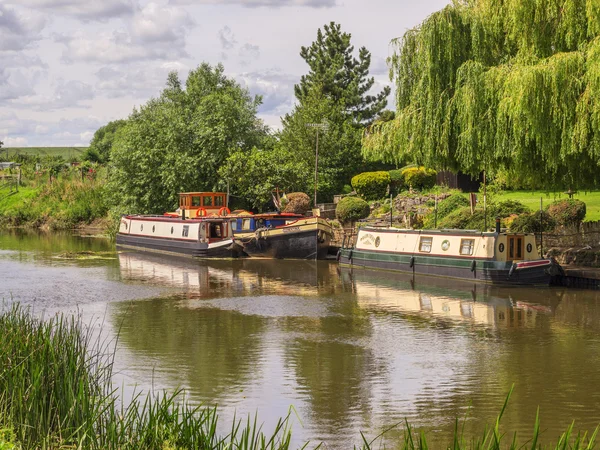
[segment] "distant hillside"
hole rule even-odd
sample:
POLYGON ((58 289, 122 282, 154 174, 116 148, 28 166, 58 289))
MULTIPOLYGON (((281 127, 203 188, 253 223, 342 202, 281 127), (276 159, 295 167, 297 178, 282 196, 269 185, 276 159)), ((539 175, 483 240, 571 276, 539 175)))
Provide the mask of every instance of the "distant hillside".
POLYGON ((62 156, 66 161, 74 157, 79 158, 83 152, 88 148, 86 147, 3 147, 0 151, 2 156, 6 157, 8 151, 8 159, 17 154, 47 156, 62 156))

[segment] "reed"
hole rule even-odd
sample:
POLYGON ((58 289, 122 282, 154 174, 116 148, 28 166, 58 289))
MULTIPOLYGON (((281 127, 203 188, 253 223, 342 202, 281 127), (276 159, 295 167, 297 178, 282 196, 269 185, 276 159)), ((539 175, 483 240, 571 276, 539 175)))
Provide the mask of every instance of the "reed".
MULTIPOLYGON (((16 305, 0 315, 0 450, 41 449, 141 449, 172 450, 187 449, 286 450, 291 448, 290 415, 281 419, 270 433, 264 432, 256 416, 243 421, 234 418, 227 435, 217 433, 218 418, 217 409, 191 405, 183 391, 139 393, 126 406, 111 385, 114 348, 98 338, 75 317, 59 315, 47 320, 36 319, 30 312, 16 305)), ((470 438, 465 437, 463 426, 456 420, 453 441, 445 448, 453 450, 539 449, 544 448, 581 450, 595 448, 598 428, 591 435, 576 433, 572 424, 551 447, 541 447, 539 414, 535 421, 532 439, 519 443, 516 434, 502 433, 500 424, 512 393, 511 389, 493 426, 486 427, 481 435, 470 438)), ((393 448, 405 450, 426 450, 430 449, 425 432, 418 432, 406 421, 402 442, 391 442, 393 448)), ((362 434, 362 441, 356 449, 368 450, 385 447, 390 427, 370 441, 362 434)))

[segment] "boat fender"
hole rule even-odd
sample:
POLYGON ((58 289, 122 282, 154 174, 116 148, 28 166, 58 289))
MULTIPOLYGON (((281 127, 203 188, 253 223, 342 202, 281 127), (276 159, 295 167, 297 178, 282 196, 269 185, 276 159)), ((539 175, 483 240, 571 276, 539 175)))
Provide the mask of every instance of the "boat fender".
POLYGON ((222 216, 226 216, 230 214, 230 212, 229 208, 225 207, 223 207, 219 209, 218 215, 222 216))
POLYGON ((471 264, 471 267, 470 268, 471 272, 474 272, 476 268, 476 260, 473 260, 471 264))
POLYGON ((353 253, 353 249, 350 249, 348 257, 348 259, 350 262, 351 263, 352 263, 353 253))
POLYGON ((512 278, 511 277, 513 273, 516 268, 516 263, 513 263, 510 270, 509 269, 508 278, 512 278))
POLYGON ((340 248, 337 252, 336 256, 336 260, 339 264, 339 262, 341 258, 341 250, 340 248))
POLYGON ((412 255, 410 260, 409 267, 412 268, 413 268, 415 263, 415 257, 413 256, 412 255))

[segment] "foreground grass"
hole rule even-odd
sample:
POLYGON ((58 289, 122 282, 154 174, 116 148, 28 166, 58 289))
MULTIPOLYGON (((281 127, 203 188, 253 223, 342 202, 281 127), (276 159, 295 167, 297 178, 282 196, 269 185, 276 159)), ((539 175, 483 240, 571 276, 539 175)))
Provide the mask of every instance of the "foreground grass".
MULTIPOLYGON (((112 354, 72 317, 58 316, 48 321, 40 321, 17 305, 0 316, 0 450, 27 449, 148 449, 165 450, 188 449, 286 450, 291 448, 291 433, 288 417, 280 420, 271 433, 264 433, 256 418, 243 421, 233 420, 228 433, 221 437, 217 432, 218 417, 216 409, 191 406, 180 392, 139 395, 126 407, 111 386, 112 368, 112 354)), ((538 419, 533 426, 533 438, 520 444, 515 434, 502 433, 500 423, 510 397, 510 392, 494 425, 484 429, 480 436, 465 437, 457 420, 453 441, 445 448, 457 450, 541 449, 546 448, 583 450, 595 448, 597 430, 590 436, 573 433, 573 426, 569 427, 550 448, 539 445, 540 427, 538 419)), ((406 423, 403 440, 392 447, 407 450, 425 450, 430 448, 425 433, 415 431, 406 423)), ((371 441, 364 436, 360 448, 365 450, 383 447, 382 434, 371 441)))

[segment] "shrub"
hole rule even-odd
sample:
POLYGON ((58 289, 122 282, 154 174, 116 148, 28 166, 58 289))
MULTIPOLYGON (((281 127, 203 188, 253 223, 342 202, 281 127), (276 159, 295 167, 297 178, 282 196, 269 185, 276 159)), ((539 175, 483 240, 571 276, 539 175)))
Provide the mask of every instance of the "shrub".
POLYGON ((345 184, 342 189, 342 194, 346 195, 352 193, 353 191, 353 189, 351 185, 349 185, 345 184))
POLYGON ((404 185, 416 189, 420 190, 431 189, 435 185, 437 177, 437 172, 432 169, 427 169, 424 167, 413 167, 402 170, 402 175, 404 179, 404 185))
POLYGON ((402 170, 390 170, 388 173, 390 177, 390 189, 393 195, 395 196, 405 188, 404 179, 402 170))
POLYGON ((518 201, 512 200, 506 200, 491 206, 489 210, 489 213, 492 218, 499 217, 503 219, 515 214, 521 214, 527 212, 529 212, 529 208, 522 203, 518 201))
POLYGON ((548 213, 556 222, 559 225, 567 226, 572 225, 579 225, 584 220, 586 213, 586 204, 580 200, 570 199, 557 201, 549 205, 546 209, 548 213))
POLYGON ((346 222, 359 220, 368 217, 370 213, 370 208, 368 203, 363 199, 356 197, 346 197, 341 199, 336 208, 336 216, 339 221, 343 223, 346 222))
POLYGON ((437 216, 439 220, 447 216, 452 212, 459 208, 469 206, 470 204, 469 200, 464 196, 458 193, 455 193, 438 203, 438 207, 437 216))
POLYGON ((484 215, 482 210, 477 210, 472 215, 470 207, 462 207, 455 210, 439 221, 439 228, 464 229, 483 229, 484 223, 484 215))
POLYGON ((310 208, 310 199, 308 195, 302 192, 298 192, 294 193, 286 194, 287 202, 284 207, 282 212, 288 213, 305 214, 310 208))
POLYGON ((352 186, 358 194, 367 200, 377 200, 386 196, 387 187, 390 183, 390 177, 389 172, 379 171, 377 172, 365 172, 353 177, 351 181, 352 186))
POLYGON ((552 231, 556 227, 556 222, 552 216, 546 212, 537 211, 534 213, 525 212, 514 219, 510 225, 510 230, 515 232, 536 233, 552 231))

